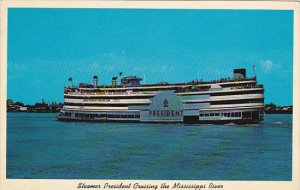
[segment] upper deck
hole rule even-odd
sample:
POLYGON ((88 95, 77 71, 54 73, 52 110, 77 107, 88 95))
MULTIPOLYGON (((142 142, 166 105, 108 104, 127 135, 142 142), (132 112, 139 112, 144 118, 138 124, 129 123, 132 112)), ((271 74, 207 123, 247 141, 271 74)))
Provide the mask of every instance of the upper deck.
POLYGON ((166 90, 172 90, 176 93, 181 93, 204 92, 209 92, 209 93, 213 92, 231 90, 254 89, 263 89, 263 85, 258 85, 255 79, 249 79, 247 80, 234 80, 223 82, 217 81, 213 82, 199 83, 187 83, 165 84, 153 84, 143 85, 132 87, 125 87, 120 85, 115 87, 109 86, 99 86, 98 88, 88 87, 69 87, 65 88, 65 94, 69 94, 85 95, 91 94, 98 95, 116 95, 121 94, 128 95, 133 94, 131 95, 138 94, 140 95, 145 94, 151 94, 152 92, 166 90))
POLYGON ((200 80, 194 80, 189 82, 177 83, 171 83, 163 82, 151 84, 139 84, 143 79, 136 76, 128 76, 122 78, 119 85, 117 82, 117 77, 112 77, 112 85, 98 85, 98 81, 94 81, 94 85, 90 84, 81 83, 77 86, 72 85, 64 88, 64 94, 127 94, 139 94, 143 93, 148 94, 152 92, 167 90, 172 90, 176 93, 199 92, 220 90, 221 89, 227 89, 229 88, 234 89, 257 88, 263 88, 263 86, 257 84, 256 77, 246 77, 245 70, 243 69, 235 69, 233 78, 222 78, 218 80, 207 81, 207 82, 200 80))

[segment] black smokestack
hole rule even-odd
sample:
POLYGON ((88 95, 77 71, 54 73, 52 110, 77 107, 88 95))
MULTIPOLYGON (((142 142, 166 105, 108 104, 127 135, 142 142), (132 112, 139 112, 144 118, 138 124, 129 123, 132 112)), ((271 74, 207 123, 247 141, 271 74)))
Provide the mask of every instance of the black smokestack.
POLYGON ((94 88, 97 88, 98 86, 98 76, 93 76, 93 80, 94 88))
POLYGON ((116 83, 117 77, 113 77, 112 80, 112 87, 116 87, 116 83))

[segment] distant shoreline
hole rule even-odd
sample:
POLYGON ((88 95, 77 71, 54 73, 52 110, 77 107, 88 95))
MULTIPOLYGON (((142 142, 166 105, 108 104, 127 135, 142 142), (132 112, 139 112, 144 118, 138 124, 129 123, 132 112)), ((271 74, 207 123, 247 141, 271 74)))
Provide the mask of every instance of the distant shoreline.
POLYGON ((53 111, 45 112, 41 112, 27 111, 7 111, 7 113, 60 113, 60 111, 53 111))
POLYGON ((293 114, 293 111, 291 110, 274 110, 270 111, 265 111, 265 114, 293 114))

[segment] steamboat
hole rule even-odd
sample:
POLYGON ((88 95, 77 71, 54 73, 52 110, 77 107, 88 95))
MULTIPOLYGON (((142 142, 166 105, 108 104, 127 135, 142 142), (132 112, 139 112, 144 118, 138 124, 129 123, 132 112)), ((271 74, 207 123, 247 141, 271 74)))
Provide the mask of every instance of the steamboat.
POLYGON ((218 124, 235 123, 239 124, 258 123, 263 120, 264 116, 263 108, 264 106, 264 89, 263 85, 257 83, 256 77, 246 77, 246 69, 241 69, 234 69, 232 78, 220 78, 222 79, 206 82, 199 80, 194 80, 190 82, 169 84, 165 82, 154 84, 141 84, 142 78, 135 76, 126 76, 121 78, 119 84, 117 84, 117 77, 113 77, 111 85, 98 85, 98 76, 93 76, 93 84, 89 84, 81 83, 77 86, 73 86, 72 81, 70 77, 71 85, 64 88, 64 105, 57 120, 66 121, 82 121, 105 122, 150 122, 154 123, 159 122, 174 123, 203 123, 218 124))

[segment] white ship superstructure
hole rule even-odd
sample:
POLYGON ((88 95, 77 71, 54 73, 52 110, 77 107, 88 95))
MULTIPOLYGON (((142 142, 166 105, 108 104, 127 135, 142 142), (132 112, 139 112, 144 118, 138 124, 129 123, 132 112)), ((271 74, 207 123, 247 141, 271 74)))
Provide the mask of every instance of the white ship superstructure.
POLYGON ((196 80, 191 82, 171 84, 166 83, 150 84, 141 85, 141 78, 134 76, 123 77, 119 85, 117 85, 117 77, 112 77, 112 84, 108 86, 98 86, 98 77, 94 76, 94 84, 81 84, 77 87, 72 86, 64 88, 64 106, 58 119, 68 121, 98 121, 107 122, 111 121, 118 122, 166 122, 189 123, 257 123, 263 120, 264 94, 264 90, 263 85, 257 84, 256 77, 246 78, 246 69, 235 69, 233 78, 229 78, 206 82, 196 80))

